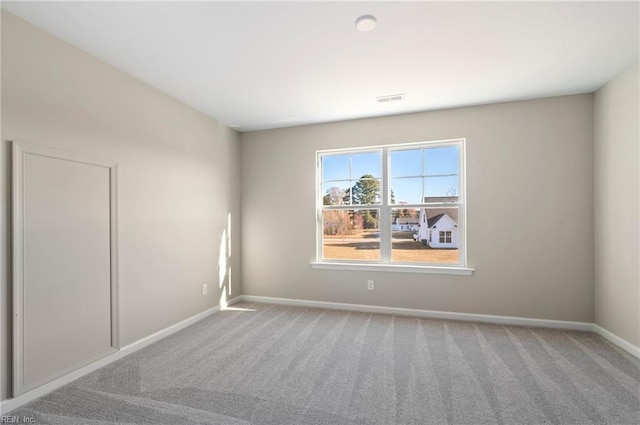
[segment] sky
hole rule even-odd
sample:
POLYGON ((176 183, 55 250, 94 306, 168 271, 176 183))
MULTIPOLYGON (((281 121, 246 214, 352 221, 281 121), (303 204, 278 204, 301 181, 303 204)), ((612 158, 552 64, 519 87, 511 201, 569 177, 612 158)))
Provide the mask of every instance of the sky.
MULTIPOLYGON (((390 159, 389 166, 391 187, 394 193, 396 204, 403 203, 420 203, 423 197, 436 196, 458 195, 458 174, 459 170, 458 159, 459 146, 449 146, 445 147, 409 149, 401 150, 390 150, 390 159)), ((322 162, 323 194, 331 187, 350 188, 363 174, 370 174, 377 178, 381 177, 382 169, 381 165, 382 151, 364 153, 324 156, 322 162)))

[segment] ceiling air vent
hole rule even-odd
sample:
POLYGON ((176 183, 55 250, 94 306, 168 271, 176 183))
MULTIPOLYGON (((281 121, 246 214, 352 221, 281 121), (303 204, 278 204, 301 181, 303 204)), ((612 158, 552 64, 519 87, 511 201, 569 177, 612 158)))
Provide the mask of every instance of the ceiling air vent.
POLYGON ((376 102, 381 103, 397 102, 401 100, 404 100, 404 93, 399 93, 397 94, 390 94, 386 96, 380 96, 376 97, 376 102))
POLYGON ((376 101, 379 103, 386 103, 399 101, 404 100, 405 96, 404 92, 399 94, 388 95, 376 97, 376 101))

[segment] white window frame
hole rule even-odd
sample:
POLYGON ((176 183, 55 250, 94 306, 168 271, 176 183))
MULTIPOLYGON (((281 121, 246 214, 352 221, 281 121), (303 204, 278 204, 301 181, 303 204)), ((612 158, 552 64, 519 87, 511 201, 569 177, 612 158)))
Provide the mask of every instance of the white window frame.
POLYGON ((312 263, 312 267, 320 269, 342 269, 355 270, 412 272, 469 275, 475 270, 467 266, 466 203, 466 139, 457 139, 364 147, 326 150, 316 151, 316 259, 312 263), (437 203, 397 204, 390 204, 390 153, 394 151, 424 148, 450 147, 457 146, 459 150, 458 202, 437 203), (392 210, 396 208, 414 208, 419 209, 426 207, 440 208, 453 207, 458 207, 458 257, 460 261, 456 264, 434 263, 404 263, 391 261, 392 215, 392 210), (328 206, 323 204, 322 158, 328 156, 377 152, 381 152, 381 204, 362 205, 328 206), (380 261, 322 259, 323 245, 323 229, 322 214, 324 209, 379 209, 380 253, 380 261))

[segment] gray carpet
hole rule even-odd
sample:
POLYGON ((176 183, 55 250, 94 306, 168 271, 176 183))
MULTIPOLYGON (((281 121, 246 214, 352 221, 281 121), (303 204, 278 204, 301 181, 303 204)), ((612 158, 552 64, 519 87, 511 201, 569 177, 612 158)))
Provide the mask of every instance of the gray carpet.
POLYGON ((33 417, 38 424, 412 424, 640 424, 640 361, 591 333, 424 319, 409 317, 243 303, 232 306, 240 309, 222 311, 142 350, 132 354, 15 411, 10 415, 33 417))

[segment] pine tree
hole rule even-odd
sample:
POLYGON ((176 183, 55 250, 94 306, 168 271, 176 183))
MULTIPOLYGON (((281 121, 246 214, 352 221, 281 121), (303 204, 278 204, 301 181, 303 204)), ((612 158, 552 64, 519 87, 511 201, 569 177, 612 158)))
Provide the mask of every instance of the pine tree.
POLYGON ((351 192, 352 204, 357 205, 368 205, 378 203, 380 199, 380 181, 369 174, 365 174, 353 185, 351 192))

